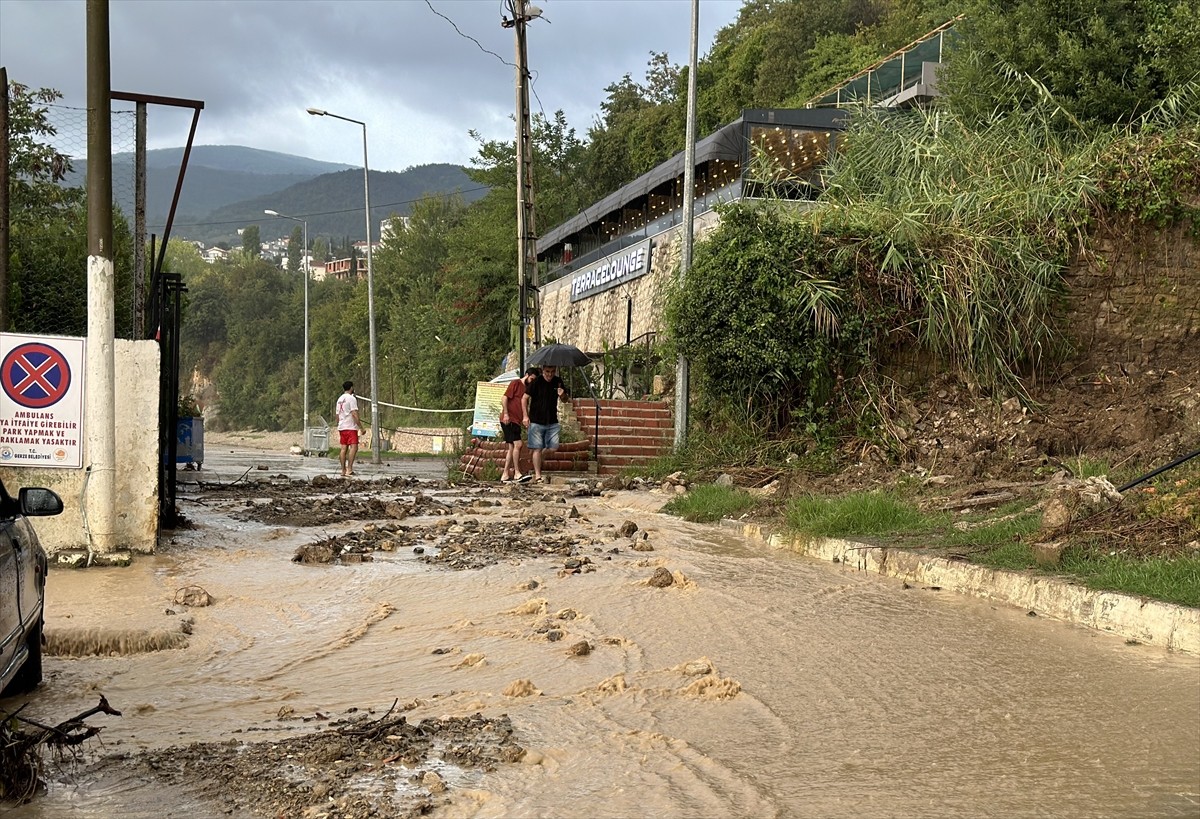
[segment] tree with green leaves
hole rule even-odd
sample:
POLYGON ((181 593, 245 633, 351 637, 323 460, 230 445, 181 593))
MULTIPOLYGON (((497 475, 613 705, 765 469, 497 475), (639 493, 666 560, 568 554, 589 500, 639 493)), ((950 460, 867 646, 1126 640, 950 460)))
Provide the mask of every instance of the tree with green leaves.
POLYGON ((249 261, 255 260, 260 258, 262 247, 260 229, 258 225, 248 225, 240 231, 243 258, 249 261))
POLYGON ((292 230, 289 239, 287 249, 287 269, 294 272, 302 269, 303 265, 302 263, 306 250, 303 246, 304 239, 301 225, 295 225, 292 230))
POLYGON ((318 237, 312 241, 312 263, 315 265, 324 265, 329 259, 329 247, 327 242, 324 238, 318 237))
MULTIPOLYGON (((54 149, 49 140, 56 134, 47 108, 62 96, 57 90, 43 88, 34 90, 15 82, 9 82, 10 198, 9 289, 7 295, 10 331, 48 334, 87 335, 87 215, 85 191, 61 185, 71 167, 69 158, 54 149)), ((116 304, 128 305, 132 289, 132 236, 121 212, 114 211, 113 249, 116 304)), ((134 336, 130 310, 116 309, 116 333, 122 337, 134 336)))
POLYGON ((1194 0, 1081 0, 1065 3, 1054 0, 1007 0, 1001 3, 977 0, 958 26, 940 83, 951 105, 971 124, 1026 107, 1046 96, 1081 127, 1090 130, 1109 124, 1133 122, 1168 96, 1169 90, 1200 76, 1200 14, 1194 0))

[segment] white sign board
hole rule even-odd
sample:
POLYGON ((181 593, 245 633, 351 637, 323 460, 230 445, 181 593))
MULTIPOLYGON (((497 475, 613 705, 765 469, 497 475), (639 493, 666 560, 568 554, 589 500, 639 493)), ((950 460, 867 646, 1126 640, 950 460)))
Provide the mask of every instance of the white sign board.
POLYGON ((85 343, 84 338, 0 333, 0 465, 70 468, 82 468, 83 462, 84 427, 83 419, 85 343))

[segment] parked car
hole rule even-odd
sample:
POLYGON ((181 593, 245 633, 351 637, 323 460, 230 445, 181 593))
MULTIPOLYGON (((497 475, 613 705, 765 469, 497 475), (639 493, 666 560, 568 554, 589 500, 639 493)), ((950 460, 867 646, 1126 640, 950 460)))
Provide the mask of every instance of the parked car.
POLYGON ((10 496, 0 480, 0 697, 26 692, 37 686, 42 680, 42 654, 44 593, 48 560, 27 517, 57 515, 63 511, 63 502, 54 491, 43 488, 21 488, 16 498, 10 496))

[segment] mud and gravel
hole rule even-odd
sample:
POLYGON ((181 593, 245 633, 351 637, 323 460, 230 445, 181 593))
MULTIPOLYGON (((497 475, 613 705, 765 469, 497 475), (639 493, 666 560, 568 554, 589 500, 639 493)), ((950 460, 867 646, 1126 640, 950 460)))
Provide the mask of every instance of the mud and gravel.
MULTIPOLYGON (((522 567, 504 576, 504 587, 524 600, 481 623, 457 614, 425 639, 425 619, 402 623, 396 613, 416 601, 397 597, 372 603, 335 643, 339 646, 370 633, 392 653, 388 661, 419 675, 422 655, 454 664, 450 674, 479 675, 476 681, 434 686, 434 695, 416 694, 402 672, 386 681, 385 701, 360 691, 361 677, 377 664, 373 656, 353 668, 335 690, 349 692, 340 702, 374 710, 305 711, 294 680, 250 699, 270 704, 264 714, 238 721, 222 740, 143 748, 114 745, 85 775, 93 781, 121 781, 130 777, 152 789, 169 788, 193 814, 348 819, 470 814, 474 777, 495 769, 497 777, 519 777, 546 742, 528 733, 530 714, 506 703, 487 712, 486 703, 492 697, 544 699, 555 713, 577 702, 625 691, 628 659, 607 670, 594 669, 585 687, 557 685, 570 692, 559 700, 542 695, 551 668, 606 662, 615 651, 640 656, 644 637, 597 628, 597 614, 644 590, 673 606, 703 604, 712 596, 696 594, 697 582, 674 565, 670 540, 654 525, 579 499, 603 491, 600 482, 532 487, 407 481, 293 481, 271 478, 231 492, 221 487, 201 487, 187 500, 207 507, 197 532, 209 527, 208 544, 221 544, 223 535, 212 527, 213 519, 226 515, 241 521, 230 552, 215 548, 217 561, 240 560, 245 540, 269 545, 258 552, 260 568, 294 561, 330 565, 304 574, 335 577, 352 589, 355 580, 373 575, 372 560, 395 561, 402 549, 430 570, 417 575, 431 584, 470 579, 454 572, 479 571, 482 578, 494 578, 496 563, 522 567), (496 675, 506 651, 515 657, 554 656, 544 664, 514 661, 512 672, 496 675), (412 635, 424 653, 420 656, 389 642, 387 635, 412 635), (611 579, 619 585, 606 599, 564 588, 590 589, 611 579), (268 548, 276 537, 289 537, 287 550, 268 548), (459 686, 487 693, 457 699, 459 686), (387 707, 393 696, 422 698, 387 707)), ((655 508, 676 494, 676 485, 614 479, 606 487, 624 490, 631 508, 655 508), (658 490, 632 498, 628 490, 658 490)), ((258 599, 244 591, 233 595, 207 580, 202 587, 181 581, 179 588, 212 591, 215 602, 197 614, 197 635, 213 637, 217 622, 206 614, 235 600, 257 607, 258 599)), ((741 682, 717 676, 707 664, 704 676, 680 690, 704 702, 736 700, 741 682)), ((975 498, 1038 491, 1034 482, 992 480, 946 493, 975 498)), ((251 651, 265 678, 272 667, 265 639, 251 651)), ((698 621, 715 626, 740 608, 706 610, 698 621)), ((760 802, 761 810, 690 812, 685 815, 771 815, 760 802)), ((280 617, 292 630, 301 609, 289 598, 280 617)), ((743 618, 733 643, 742 644, 755 629, 743 618)), ((669 645, 689 638, 683 628, 659 637, 669 645)), ((783 634, 803 619, 797 610, 784 618, 783 634)), ((657 683, 653 697, 675 701, 676 696, 657 683)), ((769 571, 749 582, 754 589, 771 582, 769 571)), ((275 657, 275 666, 290 667, 296 660, 275 657)), ((633 756, 643 760, 649 746, 639 746, 633 756)), ((751 610, 764 613, 771 607, 762 601, 751 610)), ((320 669, 319 655, 303 660, 320 669)), ((556 815, 543 809, 521 815, 556 815)), ((647 617, 651 631, 661 614, 647 617)))
MULTIPOLYGON (((291 560, 302 563, 357 563, 370 562, 374 553, 411 549, 425 564, 446 569, 479 569, 499 562, 549 556, 572 558, 590 547, 597 549, 604 546, 610 555, 619 553, 620 549, 604 538, 568 532, 568 519, 581 517, 573 505, 563 515, 526 513, 513 520, 452 517, 429 524, 403 525, 390 520, 379 524, 368 524, 357 530, 300 546, 291 560)), ((564 569, 579 569, 579 561, 565 560, 564 569)))
POLYGON ((216 743, 200 743, 131 755, 109 757, 105 763, 179 787, 217 807, 223 814, 334 819, 367 819, 372 816, 405 819, 424 815, 451 800, 443 766, 492 771, 499 765, 520 761, 526 751, 515 741, 508 717, 488 719, 478 715, 426 719, 411 725, 395 705, 384 714, 352 712, 336 717, 323 714, 300 716, 282 708, 278 718, 283 731, 289 723, 325 722, 329 726, 313 733, 267 740, 255 736, 216 743))

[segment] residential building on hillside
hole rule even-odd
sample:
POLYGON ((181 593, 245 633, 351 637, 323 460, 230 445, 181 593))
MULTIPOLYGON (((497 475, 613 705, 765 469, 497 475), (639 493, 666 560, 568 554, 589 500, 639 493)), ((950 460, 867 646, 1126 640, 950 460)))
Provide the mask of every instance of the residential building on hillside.
POLYGON ((406 229, 410 222, 410 217, 406 216, 392 216, 381 221, 380 228, 380 244, 384 243, 392 236, 406 229))
POLYGON ((218 261, 223 261, 229 259, 230 251, 215 246, 203 250, 202 256, 207 263, 212 264, 218 261))
POLYGON ((324 267, 321 279, 329 277, 344 281, 350 281, 365 275, 365 264, 360 267, 356 258, 348 257, 347 258, 328 261, 324 267))

